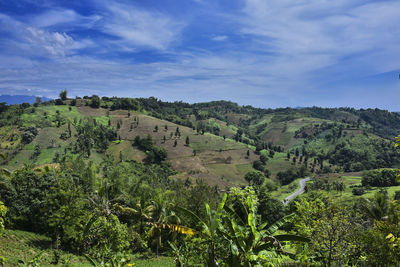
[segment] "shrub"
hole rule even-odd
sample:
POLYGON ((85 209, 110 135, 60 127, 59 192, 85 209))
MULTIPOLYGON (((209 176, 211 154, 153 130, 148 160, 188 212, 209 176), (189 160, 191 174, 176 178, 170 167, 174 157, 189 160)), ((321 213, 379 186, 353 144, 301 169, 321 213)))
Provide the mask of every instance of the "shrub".
POLYGON ((397 176, 399 173, 399 171, 394 169, 385 168, 383 169, 373 170, 369 171, 365 171, 362 176, 362 185, 365 186, 367 185, 380 187, 393 186, 397 185, 398 184, 396 180, 397 176))

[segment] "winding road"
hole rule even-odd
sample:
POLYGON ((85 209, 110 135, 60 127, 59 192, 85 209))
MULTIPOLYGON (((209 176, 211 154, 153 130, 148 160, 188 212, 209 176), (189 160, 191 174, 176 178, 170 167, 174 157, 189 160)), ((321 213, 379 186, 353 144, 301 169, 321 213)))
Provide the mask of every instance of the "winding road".
POLYGON ((285 205, 289 203, 292 199, 301 194, 304 192, 306 184, 306 182, 310 180, 310 177, 305 177, 307 178, 302 179, 299 181, 300 185, 300 189, 287 197, 283 200, 283 204, 285 205))

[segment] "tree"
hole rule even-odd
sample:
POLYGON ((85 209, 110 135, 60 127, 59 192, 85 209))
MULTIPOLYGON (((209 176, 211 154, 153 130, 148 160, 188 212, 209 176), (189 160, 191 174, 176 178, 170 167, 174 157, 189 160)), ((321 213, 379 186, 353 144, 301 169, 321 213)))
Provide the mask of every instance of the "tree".
POLYGON ((324 266, 344 266, 348 261, 347 257, 353 248, 352 241, 352 235, 354 226, 348 213, 344 207, 331 198, 325 199, 324 201, 319 198, 312 200, 307 200, 303 198, 299 201, 295 201, 296 211, 296 216, 293 221, 296 234, 298 234, 310 237, 311 241, 309 245, 309 253, 321 257, 324 266))
POLYGON ((257 160, 253 162, 253 168, 259 171, 263 172, 264 170, 264 166, 260 160, 257 160))
POLYGON ((60 99, 63 101, 65 101, 67 98, 67 90, 62 90, 59 95, 60 99))
POLYGON ((3 202, 0 201, 0 234, 1 236, 3 229, 4 231, 4 226, 5 218, 7 211, 7 209, 3 202))
POLYGON ((100 97, 96 95, 92 95, 91 100, 89 105, 91 106, 89 107, 95 108, 99 108, 100 106, 100 97))
POLYGON ((386 219, 389 212, 389 202, 388 197, 384 194, 380 192, 376 192, 372 200, 368 199, 367 198, 363 204, 364 210, 366 214, 370 219, 375 220, 382 220, 386 219))
POLYGON ((251 171, 245 174, 245 180, 249 182, 250 185, 261 186, 266 178, 263 172, 259 171, 251 171))
POLYGON ((41 153, 41 149, 39 145, 37 143, 34 148, 34 151, 32 155, 32 159, 36 159, 40 154, 41 153))
POLYGON ((267 162, 268 158, 266 156, 262 155, 260 155, 260 161, 265 165, 267 162))
POLYGON ((147 152, 147 156, 145 162, 149 164, 152 163, 159 164, 166 160, 167 158, 167 152, 164 148, 160 147, 157 147, 153 146, 151 150, 147 152))
POLYGON ((38 96, 37 96, 34 103, 34 106, 37 107, 42 103, 42 98, 38 96))
MULTIPOLYGON (((258 209, 259 213, 261 216, 261 221, 266 222, 268 222, 268 225, 271 225, 276 222, 283 218, 286 215, 282 201, 276 200, 278 199, 273 198, 267 190, 270 191, 266 186, 262 186, 257 192, 258 202, 258 209)), ((272 182, 272 180, 268 179, 266 180, 268 180, 272 182)))
POLYGON ((186 142, 186 146, 189 146, 190 142, 189 140, 189 136, 187 136, 186 139, 185 144, 186 142))

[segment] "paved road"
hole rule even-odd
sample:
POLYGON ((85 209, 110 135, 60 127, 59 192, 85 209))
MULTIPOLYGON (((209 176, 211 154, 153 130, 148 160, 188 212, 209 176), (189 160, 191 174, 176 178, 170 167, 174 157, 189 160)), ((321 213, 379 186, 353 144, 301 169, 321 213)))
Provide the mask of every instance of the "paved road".
POLYGON ((290 195, 283 200, 283 204, 285 204, 285 205, 291 201, 294 198, 299 195, 303 193, 306 185, 306 182, 310 180, 310 177, 305 177, 307 178, 302 179, 299 181, 300 185, 300 189, 294 193, 290 195))

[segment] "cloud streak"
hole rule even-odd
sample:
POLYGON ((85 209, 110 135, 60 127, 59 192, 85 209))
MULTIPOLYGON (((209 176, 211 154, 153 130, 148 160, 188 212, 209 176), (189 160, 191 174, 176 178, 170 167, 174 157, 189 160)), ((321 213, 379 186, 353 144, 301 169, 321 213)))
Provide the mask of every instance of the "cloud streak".
POLYGON ((105 15, 101 22, 101 30, 106 33, 111 35, 117 37, 121 45, 128 49, 135 49, 138 47, 148 47, 156 49, 165 50, 174 42, 178 41, 180 31, 183 27, 183 24, 178 22, 159 12, 150 12, 141 9, 135 6, 113 2, 109 2, 106 6, 105 15))

